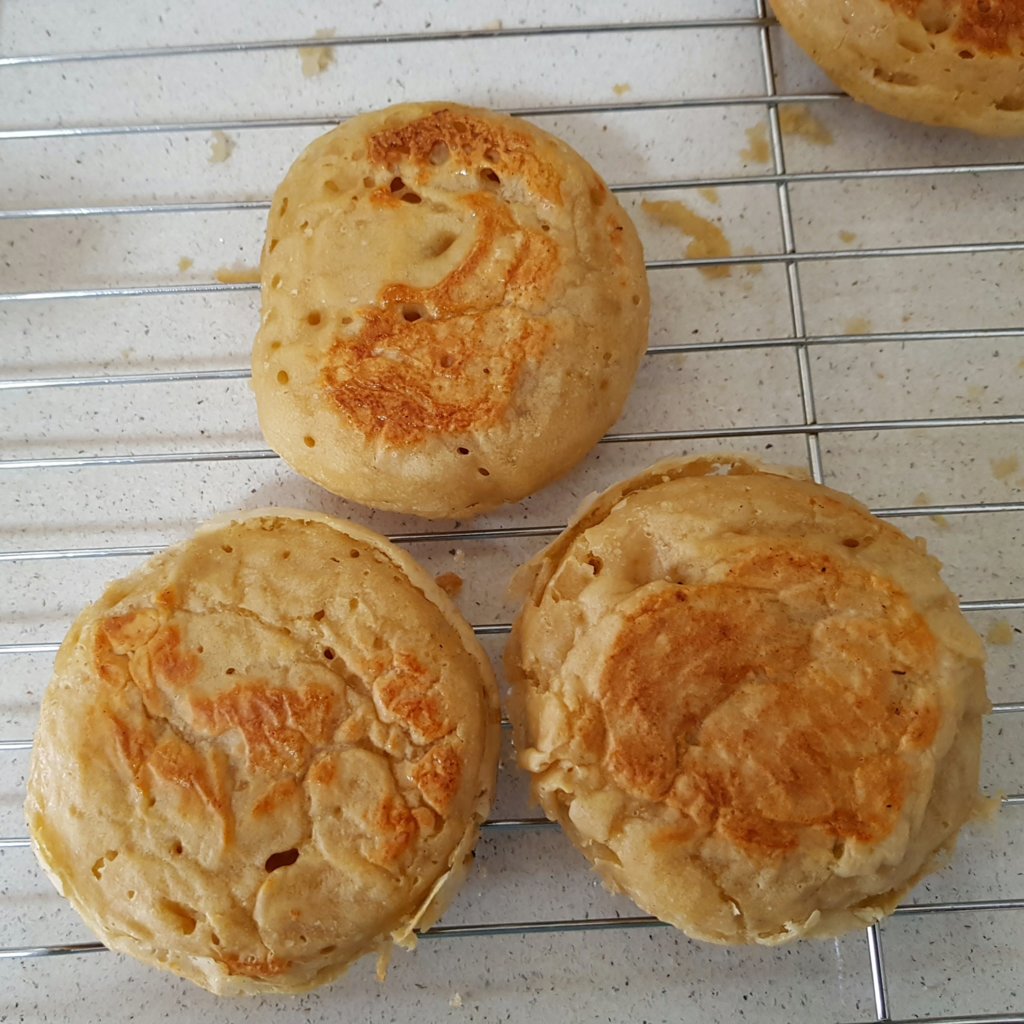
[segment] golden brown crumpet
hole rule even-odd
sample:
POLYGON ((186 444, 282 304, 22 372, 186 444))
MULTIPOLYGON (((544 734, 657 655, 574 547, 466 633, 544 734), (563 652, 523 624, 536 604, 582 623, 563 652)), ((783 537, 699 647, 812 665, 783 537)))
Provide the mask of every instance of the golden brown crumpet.
POLYGON ((603 494, 524 573, 530 590, 506 654, 520 764, 532 774, 533 793, 551 819, 559 822, 609 886, 693 937, 720 943, 781 943, 799 936, 832 936, 880 919, 954 842, 958 829, 977 809, 981 715, 987 710, 982 647, 925 549, 845 495, 736 455, 666 461, 603 494))
POLYGON ((374 507, 438 518, 476 515, 523 498, 567 471, 588 452, 621 412, 647 342, 649 298, 641 247, 633 224, 595 171, 568 146, 526 122, 480 109, 435 103, 407 104, 352 119, 310 145, 291 168, 274 197, 262 259, 262 319, 253 354, 253 381, 261 426, 268 441, 297 471, 335 493, 374 507))
POLYGON ((926 124, 964 128, 983 135, 1016 136, 1024 134, 1024 0, 773 0, 772 7, 783 27, 848 95, 885 113, 926 124))
POLYGON ((500 730, 496 684, 486 658, 454 606, 412 559, 369 530, 318 515, 278 511, 210 525, 112 587, 78 618, 59 652, 34 745, 26 810, 36 854, 58 888, 106 944, 224 995, 305 991, 339 976, 356 957, 404 944, 437 919, 460 883, 493 795, 500 730))

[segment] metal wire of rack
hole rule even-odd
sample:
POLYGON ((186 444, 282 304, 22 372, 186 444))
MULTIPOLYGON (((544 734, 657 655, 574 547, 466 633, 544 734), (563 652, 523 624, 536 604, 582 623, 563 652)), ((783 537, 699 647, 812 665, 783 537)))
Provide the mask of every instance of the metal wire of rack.
MULTIPOLYGON (((748 95, 715 95, 508 107, 510 114, 539 117, 694 111, 752 106, 767 116, 770 169, 765 173, 715 174, 612 183, 619 195, 762 187, 773 191, 780 249, 709 258, 657 258, 648 260, 649 272, 779 267, 784 281, 787 330, 777 335, 664 342, 653 347, 648 358, 654 363, 695 354, 785 351, 795 356, 799 415, 787 421, 693 428, 617 429, 602 443, 637 448, 664 442, 695 443, 787 438, 801 443, 813 478, 823 482, 829 467, 824 444, 829 436, 951 430, 964 432, 1024 426, 1024 410, 994 414, 822 419, 812 355, 843 347, 924 346, 1024 338, 1024 326, 835 331, 814 331, 808 318, 804 269, 817 264, 943 257, 968 260, 983 254, 1008 255, 1024 252, 1024 231, 1006 240, 856 247, 800 247, 792 190, 804 185, 915 180, 938 188, 951 179, 1024 174, 1024 160, 959 161, 949 164, 791 169, 779 109, 796 103, 821 107, 847 102, 836 91, 779 90, 779 37, 764 0, 758 0, 749 16, 390 32, 351 36, 234 41, 0 56, 0 76, 8 69, 265 52, 323 45, 340 54, 359 47, 393 48, 498 39, 546 39, 670 32, 689 39, 703 30, 736 30, 756 36, 763 88, 748 95)), ((92 469, 131 471, 143 466, 240 464, 244 467, 278 457, 263 447, 204 448, 186 445, 184 450, 0 456, 0 489, 9 490, 28 475, 92 469)), ((49 392, 68 394, 79 389, 174 387, 246 380, 249 370, 239 367, 171 369, 128 373, 0 370, 0 391, 12 399, 49 392)), ((284 117, 0 127, 0 143, 12 147, 27 139, 73 139, 332 127, 339 117, 284 117)), ((250 198, 69 205, 19 205, 0 210, 0 226, 96 218, 187 217, 266 211, 268 200, 250 198)), ((0 290, 0 310, 22 303, 45 310, 58 303, 250 293, 257 285, 196 282, 0 290)), ((652 930, 662 926, 649 916, 615 912, 615 916, 525 917, 481 923, 441 924, 423 938, 444 939, 652 930)), ((390 531, 393 540, 406 545, 468 545, 515 540, 539 542, 560 532, 565 519, 531 516, 528 523, 418 531, 407 528, 390 531)), ((0 552, 0 563, 13 566, 94 564, 147 557, 164 546, 158 543, 33 546, 13 543, 0 552)), ((1024 894, 1011 891, 994 898, 917 901, 899 907, 893 919, 1013 913, 1024 945, 1024 894)), ((888 518, 1021 516, 1024 500, 929 501, 876 507, 875 513, 888 518)), ((893 1020, 882 925, 870 927, 865 936, 874 1018, 893 1020)), ((98 952, 105 948, 96 942, 52 942, 0 947, 0 958, 25 963, 33 959, 98 952)), ((0 643, 0 659, 52 655, 59 636, 42 628, 26 640, 0 643)), ((512 813, 486 822, 485 834, 535 833, 553 828, 545 819, 512 813)), ((960 1013, 952 1000, 949 1014, 913 1018, 934 1022, 1024 1022, 1024 1014, 1012 1006, 999 1013, 960 1013)), ((982 596, 961 602, 966 613, 1021 612, 1024 596, 982 596)), ((1014 699, 996 701, 992 715, 1018 722, 1024 708, 1019 690, 1014 699)), ((31 750, 31 739, 16 735, 0 738, 0 752, 12 755, 31 750)), ((8 856, 27 856, 28 839, 16 834, 0 840, 8 856)), ((500 638, 509 630, 508 622, 476 622, 478 635, 500 638)), ((1002 798, 1005 815, 1021 814, 1024 792, 1012 792, 1002 798)))

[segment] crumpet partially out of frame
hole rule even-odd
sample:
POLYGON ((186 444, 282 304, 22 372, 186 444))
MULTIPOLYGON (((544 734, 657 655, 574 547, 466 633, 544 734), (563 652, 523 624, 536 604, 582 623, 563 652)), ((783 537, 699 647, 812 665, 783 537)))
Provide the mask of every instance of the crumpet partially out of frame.
POLYGON ((963 128, 987 136, 1024 136, 1024 0, 772 0, 772 9, 786 30, 808 55, 851 97, 889 115, 927 124, 963 128))
POLYGON ((486 657, 452 603, 411 558, 369 530, 314 514, 274 511, 209 525, 109 589, 78 618, 59 652, 33 749, 26 813, 36 854, 57 886, 105 944, 224 995, 305 991, 339 976, 356 957, 413 943, 413 930, 429 927, 446 907, 463 876, 493 795, 500 733, 497 688, 486 657))
POLYGON ((558 822, 609 886, 693 937, 719 943, 779 944, 799 936, 831 936, 878 921, 953 843, 960 827, 979 809, 978 778, 982 715, 987 711, 982 646, 923 547, 843 494, 737 455, 662 462, 597 498, 525 571, 530 590, 506 654, 520 764, 532 774, 532 790, 549 818, 558 822))
POLYGON ((528 496, 579 462, 620 414, 646 346, 649 300, 642 250, 634 226, 601 178, 571 147, 523 120, 453 104, 406 104, 354 118, 311 144, 291 168, 274 196, 262 259, 262 318, 253 353, 253 382, 261 426, 268 442, 300 473, 337 494, 374 507, 438 518, 476 515, 528 496))

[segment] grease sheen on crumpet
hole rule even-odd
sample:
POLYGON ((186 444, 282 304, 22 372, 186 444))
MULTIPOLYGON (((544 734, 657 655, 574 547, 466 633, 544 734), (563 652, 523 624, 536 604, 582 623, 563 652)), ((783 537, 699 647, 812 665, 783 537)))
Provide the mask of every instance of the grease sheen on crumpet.
POLYGON ((649 912, 697 938, 719 943, 777 944, 801 936, 833 936, 878 920, 953 846, 958 830, 979 808, 978 778, 982 714, 987 710, 982 648, 921 542, 913 541, 847 496, 738 455, 663 462, 600 496, 524 571, 531 588, 506 650, 519 759, 546 814, 559 823, 612 889, 626 893, 649 912))
POLYGON ((887 114, 927 124, 963 128, 987 136, 1024 136, 1024 0, 772 0, 773 12, 794 39, 848 95, 887 114))
POLYGON ((58 654, 33 748, 26 813, 36 854, 53 881, 105 944, 224 995, 304 991, 338 977, 355 958, 406 944, 438 918, 459 885, 493 796, 500 731, 496 683, 484 654, 456 608, 410 557, 367 529, 311 513, 274 511, 211 524, 112 587, 77 619, 58 654))
POLYGON ((521 119, 453 104, 406 104, 354 118, 312 143, 293 165, 274 196, 261 263, 262 318, 253 353, 253 380, 260 422, 268 443, 300 473, 335 493, 370 506, 437 518, 475 515, 523 498, 566 472, 586 454, 619 415, 646 347, 649 299, 641 246, 632 223, 600 177, 567 145, 521 119))

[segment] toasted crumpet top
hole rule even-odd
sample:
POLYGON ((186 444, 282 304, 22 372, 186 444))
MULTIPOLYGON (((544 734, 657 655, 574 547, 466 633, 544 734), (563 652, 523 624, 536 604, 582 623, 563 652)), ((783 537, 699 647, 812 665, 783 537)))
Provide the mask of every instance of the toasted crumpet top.
POLYGON ((457 884, 492 796, 499 734, 496 688, 487 662, 462 618, 416 563, 375 534, 350 524, 304 513, 271 513, 212 525, 111 588, 79 618, 59 652, 34 747, 26 811, 37 854, 57 885, 107 945, 187 977, 218 994, 305 990, 335 977, 363 953, 382 950, 436 919, 457 884))
POLYGON ((1024 134, 1024 0, 773 0, 772 9, 792 37, 851 96, 884 112, 928 124, 962 127, 981 134, 1011 136, 1024 134))
POLYGON ((522 120, 452 104, 408 104, 353 119, 310 145, 291 169, 274 197, 262 261, 263 317, 252 360, 261 424, 270 443, 299 471, 339 494, 373 505, 432 516, 473 514, 522 497, 566 470, 588 450, 621 409, 646 343, 648 296, 642 254, 633 225, 598 175, 569 147, 522 120))
POLYGON ((921 23, 924 28, 934 34, 951 33, 952 41, 973 47, 982 55, 1010 55, 1024 43, 1024 3, 1017 0, 922 0, 885 0, 893 10, 921 23))
POLYGON ((781 942, 798 935, 828 935, 861 926, 891 908, 976 807, 981 712, 986 709, 982 648, 923 548, 845 496, 739 456, 665 462, 602 496, 525 572, 531 589, 507 652, 521 764, 534 775, 533 790, 548 815, 561 823, 606 880, 652 913, 697 937, 719 942, 781 942))

